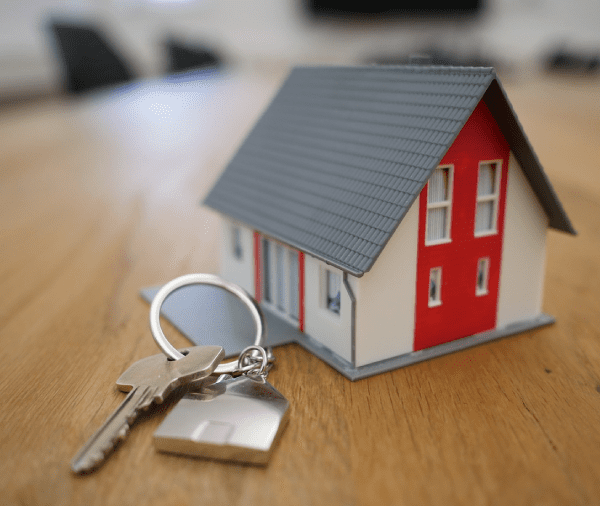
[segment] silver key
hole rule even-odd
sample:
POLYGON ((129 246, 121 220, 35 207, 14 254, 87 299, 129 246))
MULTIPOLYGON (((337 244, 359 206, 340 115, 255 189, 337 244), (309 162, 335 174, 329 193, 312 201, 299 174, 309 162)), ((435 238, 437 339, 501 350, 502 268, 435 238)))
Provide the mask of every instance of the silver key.
POLYGON ((197 346, 182 351, 186 355, 178 360, 170 360, 162 353, 137 361, 125 371, 117 381, 117 386, 121 391, 130 392, 117 409, 81 449, 74 458, 71 465, 73 472, 84 473, 92 471, 103 463, 106 457, 119 441, 124 439, 128 433, 130 426, 141 410, 146 410, 153 403, 161 403, 178 386, 207 377, 213 372, 224 356, 224 349, 219 346, 197 346))

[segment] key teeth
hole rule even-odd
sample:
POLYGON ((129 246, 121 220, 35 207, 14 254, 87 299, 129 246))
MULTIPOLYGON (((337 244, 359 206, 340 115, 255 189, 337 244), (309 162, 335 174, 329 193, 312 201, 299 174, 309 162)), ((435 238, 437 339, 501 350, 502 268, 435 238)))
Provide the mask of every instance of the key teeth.
POLYGON ((124 440, 127 436, 129 432, 130 426, 128 425, 124 425, 120 430, 117 435, 114 442, 113 447, 119 442, 124 440))
POLYGON ((98 452, 91 455, 88 464, 90 470, 96 467, 99 463, 103 462, 105 457, 105 453, 101 451, 98 452))
POLYGON ((75 462, 72 465, 72 470, 79 474, 83 474, 91 472, 97 468, 106 460, 108 453, 115 449, 120 442, 125 440, 130 430, 130 423, 125 423, 115 435, 110 439, 105 441, 105 444, 98 448, 94 452, 88 453, 83 461, 75 462))
POLYGON ((87 455, 85 461, 76 463, 72 466, 73 470, 79 474, 83 474, 88 473, 96 469, 105 459, 106 454, 108 450, 108 448, 106 452, 100 450, 96 452, 87 455))
MULTIPOLYGON (((126 417, 125 423, 123 427, 119 430, 119 435, 123 429, 124 430, 128 431, 130 427, 136 419, 138 415, 140 410, 136 408, 136 410, 126 417)), ((126 431, 125 436, 127 433, 126 431)))

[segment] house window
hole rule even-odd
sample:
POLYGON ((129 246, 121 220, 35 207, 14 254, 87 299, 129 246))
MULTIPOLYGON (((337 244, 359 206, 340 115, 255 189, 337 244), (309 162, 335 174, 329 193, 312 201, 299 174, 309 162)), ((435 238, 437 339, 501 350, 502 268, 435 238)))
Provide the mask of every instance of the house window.
POLYGON ((341 274, 328 269, 326 271, 326 287, 325 307, 330 311, 336 314, 340 315, 341 295, 341 274))
POLYGON ((430 270, 429 285, 429 300, 428 304, 430 308, 431 307, 441 305, 441 267, 437 267, 430 270))
POLYGON ((269 308, 282 315, 297 321, 299 316, 299 267, 298 252, 290 249, 280 243, 262 238, 262 272, 263 300, 269 308))
POLYGON ((477 268, 476 289, 476 296, 486 295, 488 292, 488 284, 489 262, 489 258, 482 258, 478 260, 477 268))
POLYGON ((452 166, 436 168, 428 183, 427 206, 426 244, 433 244, 450 241, 450 229, 452 186, 452 166))
POLYGON ((475 235, 489 235, 497 232, 496 226, 498 210, 499 188, 499 178, 500 176, 499 163, 495 162, 481 162, 479 168, 477 194, 477 201, 475 225, 475 235))
POLYGON ((236 225, 231 225, 231 243, 232 251, 234 258, 240 261, 243 259, 243 251, 242 244, 241 231, 240 227, 236 225))

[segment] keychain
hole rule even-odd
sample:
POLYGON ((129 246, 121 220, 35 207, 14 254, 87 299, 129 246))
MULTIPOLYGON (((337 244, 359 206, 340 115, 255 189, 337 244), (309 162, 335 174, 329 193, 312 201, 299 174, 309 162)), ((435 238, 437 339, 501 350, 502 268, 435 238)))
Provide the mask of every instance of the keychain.
POLYGON ((266 335, 264 316, 260 307, 243 289, 216 276, 205 274, 189 274, 175 279, 163 286, 152 301, 150 312, 150 325, 154 339, 165 355, 172 360, 179 360, 184 356, 168 342, 160 326, 160 310, 166 298, 177 289, 192 284, 205 284, 223 288, 238 297, 248 308, 256 324, 255 344, 244 349, 237 360, 217 366, 213 373, 220 376, 215 382, 204 380, 196 391, 191 391, 182 398, 165 419, 154 434, 155 447, 160 451, 255 464, 266 464, 288 420, 290 402, 265 379, 274 357, 263 348, 266 335))

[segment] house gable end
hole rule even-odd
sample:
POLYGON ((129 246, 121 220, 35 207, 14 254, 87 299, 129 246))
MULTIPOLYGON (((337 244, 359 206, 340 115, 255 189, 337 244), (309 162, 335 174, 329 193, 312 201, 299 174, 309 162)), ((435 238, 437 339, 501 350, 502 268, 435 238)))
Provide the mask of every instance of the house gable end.
POLYGON ((525 175, 533 190, 549 219, 549 227, 572 234, 576 233, 536 155, 502 87, 498 81, 494 79, 484 95, 483 99, 493 115, 525 175))

